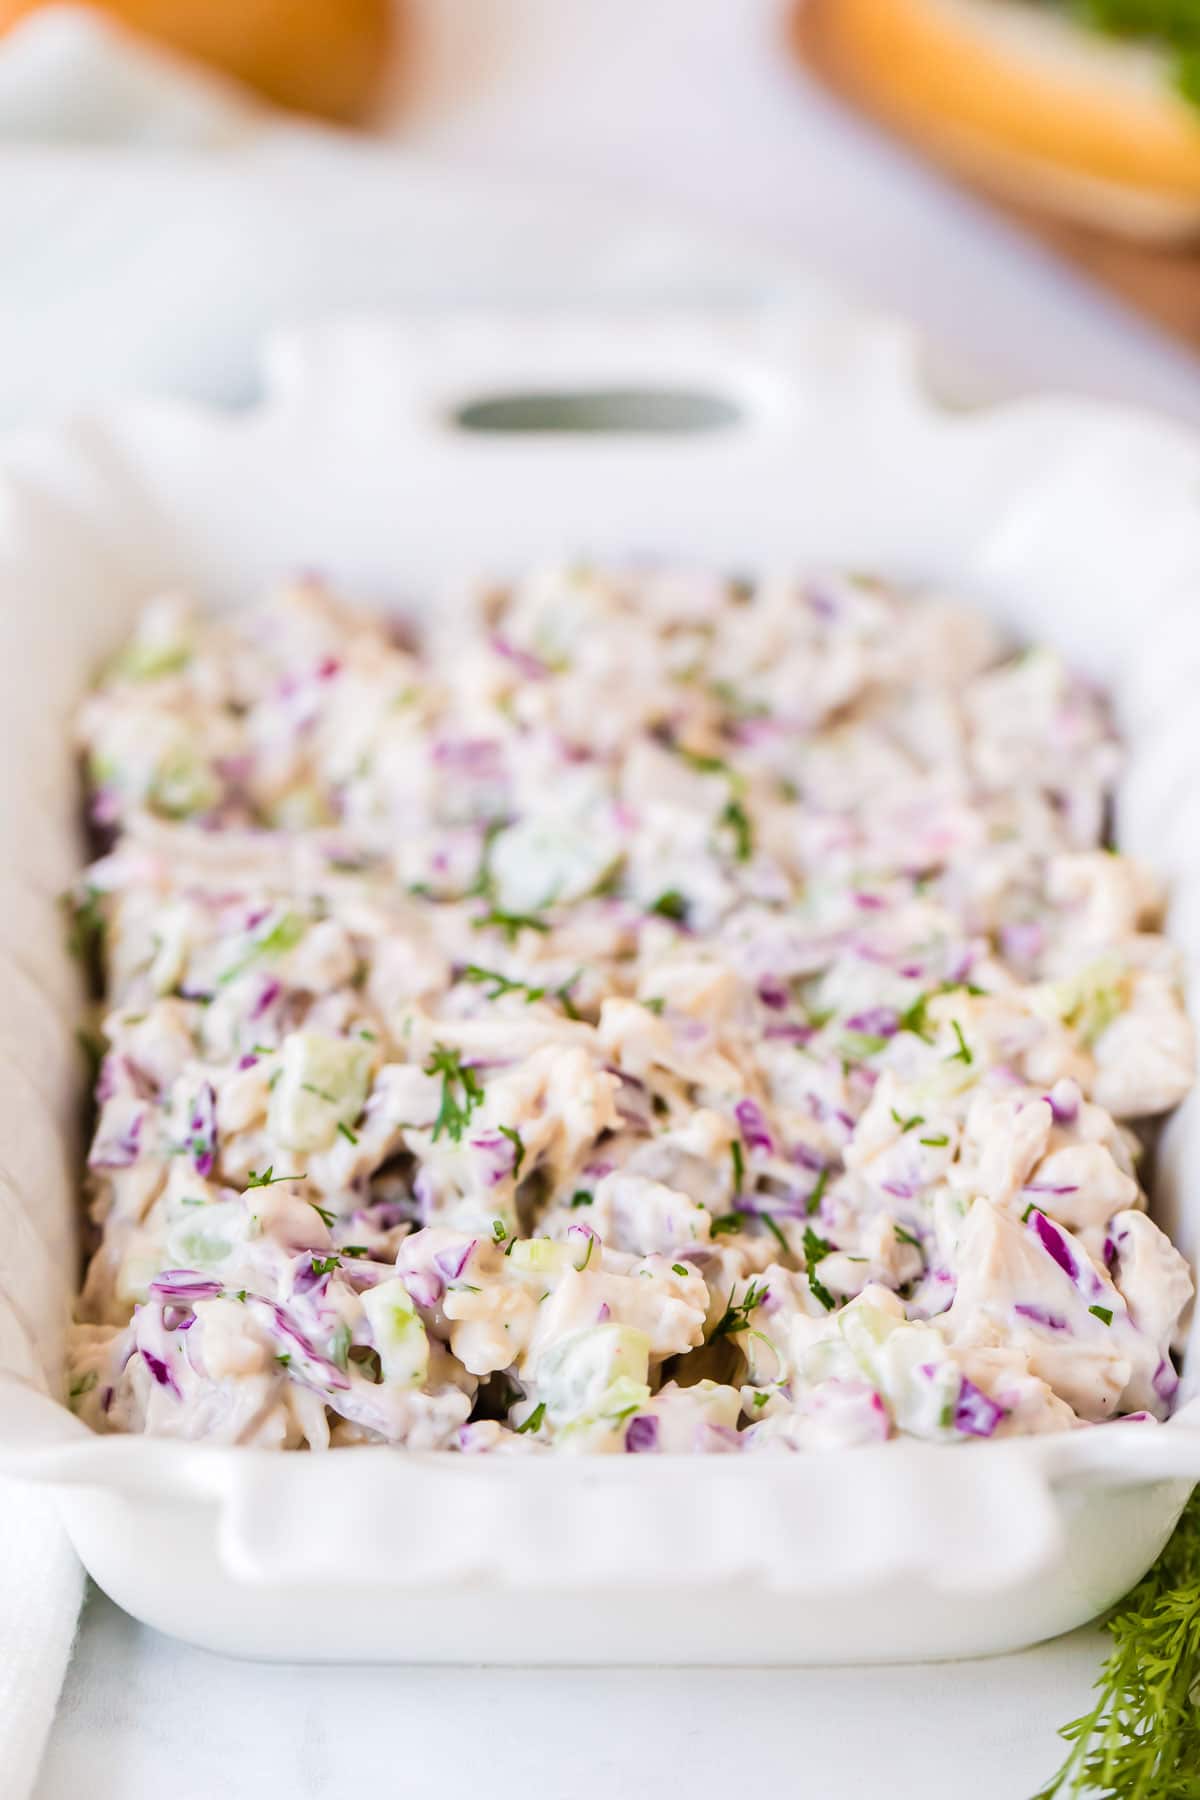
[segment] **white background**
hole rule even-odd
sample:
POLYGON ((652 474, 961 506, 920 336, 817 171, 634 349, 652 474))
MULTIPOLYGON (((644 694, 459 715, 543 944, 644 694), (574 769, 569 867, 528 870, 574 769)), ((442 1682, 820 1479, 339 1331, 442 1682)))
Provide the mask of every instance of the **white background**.
MULTIPOLYGON (((434 162, 480 193, 499 176, 559 187, 544 211, 459 266, 407 267, 419 295, 571 291, 592 205, 607 234, 628 218, 619 289, 654 291, 706 266, 714 290, 805 263, 875 304, 914 316, 949 351, 1007 387, 1070 386, 1200 417, 1200 370, 1188 358, 811 90, 780 56, 774 0, 422 0, 414 6, 413 66, 396 83, 387 127, 394 142, 395 212, 380 207, 392 176, 330 142, 327 165, 353 181, 359 266, 295 254, 280 233, 303 228, 304 195, 256 256, 253 234, 221 265, 222 305, 191 315, 180 280, 165 307, 148 237, 132 262, 89 288, 83 258, 115 242, 78 203, 49 238, 31 184, 4 195, 26 272, 0 295, 20 367, 19 411, 35 411, 39 392, 60 403, 127 379, 233 395, 262 323, 372 293, 371 256, 360 253, 370 205, 381 272, 404 250, 404 183, 434 162), (644 224, 647 206, 678 221, 684 256, 644 224), (36 290, 53 295, 54 353, 36 290)), ((1027 1654, 971 1664, 849 1671, 528 1671, 271 1668, 226 1662, 158 1638, 92 1595, 37 1793, 38 1800, 340 1800, 361 1794, 580 1800, 681 1792, 697 1800, 754 1793, 903 1800, 1027 1800, 1060 1758, 1053 1728, 1086 1707, 1102 1640, 1090 1630, 1027 1654)), ((168 222, 174 268, 195 256, 223 201, 207 177, 168 222)), ((0 400, 16 406, 16 373, 0 377, 0 400)), ((325 237, 338 226, 317 176, 325 237)), ((169 202, 170 177, 145 165, 169 202)), ((63 177, 64 200, 83 190, 63 177)))

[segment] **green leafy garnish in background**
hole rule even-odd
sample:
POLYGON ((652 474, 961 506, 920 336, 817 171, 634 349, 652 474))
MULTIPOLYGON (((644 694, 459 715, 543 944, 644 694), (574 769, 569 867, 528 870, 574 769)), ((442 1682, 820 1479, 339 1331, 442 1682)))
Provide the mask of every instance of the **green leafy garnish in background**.
POLYGON ((1064 7, 1085 24, 1113 36, 1151 43, 1168 51, 1172 57, 1176 87, 1185 99, 1200 108, 1200 0, 1050 0, 1060 10, 1064 7))
POLYGON ((1060 1771, 1034 1800, 1067 1800, 1067 1796, 1084 1795, 1111 1800, 1200 1800, 1200 1494, 1196 1492, 1185 1509, 1174 1534, 1156 1565, 1115 1608, 1105 1622, 1114 1643, 1096 1683, 1097 1703, 1089 1713, 1063 1727, 1060 1734, 1072 1748, 1060 1771))

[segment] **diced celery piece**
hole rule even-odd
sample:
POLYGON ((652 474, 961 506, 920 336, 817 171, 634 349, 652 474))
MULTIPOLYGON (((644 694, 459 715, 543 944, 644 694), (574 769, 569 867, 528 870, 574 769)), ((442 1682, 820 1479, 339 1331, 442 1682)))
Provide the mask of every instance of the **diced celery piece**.
POLYGON ((1125 971, 1114 956, 1109 955, 1098 959, 1072 977, 1047 985, 1036 991, 1038 1010, 1056 1017, 1079 1034, 1084 1045, 1091 1046, 1125 1009, 1125 971))
POLYGON ((363 1110, 372 1070, 372 1046, 360 1040, 337 1038, 309 1029, 289 1034, 283 1042, 280 1074, 271 1095, 268 1122, 273 1139, 283 1148, 298 1152, 321 1150, 331 1144, 340 1123, 350 1127, 363 1110))
POLYGON ((170 817, 180 818, 211 809, 221 798, 220 786, 211 768, 191 744, 181 741, 162 756, 154 772, 150 787, 150 797, 154 805, 170 817))
POLYGON ((610 1406, 614 1384, 624 1380, 640 1390, 647 1384, 650 1345, 647 1336, 639 1330, 614 1323, 606 1323, 572 1333, 544 1351, 538 1360, 535 1373, 538 1393, 544 1399, 551 1419, 556 1423, 600 1415, 602 1407, 610 1406))
POLYGON ((514 1245, 508 1260, 514 1269, 541 1275, 560 1275, 573 1264, 569 1248, 565 1245, 546 1238, 519 1239, 514 1245))
POLYGON ((577 901, 595 890, 614 869, 620 849, 596 831, 567 820, 532 820, 509 827, 497 835, 490 846, 488 865, 498 905, 507 912, 532 914, 552 903, 577 901))
POLYGON ((423 1324, 417 1313, 411 1297, 402 1281, 394 1278, 367 1290, 362 1297, 362 1306, 371 1326, 385 1381, 399 1386, 419 1388, 428 1379, 429 1361, 429 1345, 423 1324))

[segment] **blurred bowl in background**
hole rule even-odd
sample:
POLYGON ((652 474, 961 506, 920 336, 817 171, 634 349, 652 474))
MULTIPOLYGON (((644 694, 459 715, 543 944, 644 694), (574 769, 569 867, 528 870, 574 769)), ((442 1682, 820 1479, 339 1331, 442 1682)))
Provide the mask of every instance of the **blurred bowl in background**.
MULTIPOLYGON (((98 0, 93 8, 123 27, 238 80, 280 106, 308 112, 343 124, 363 121, 377 95, 398 34, 397 12, 391 0, 98 0)), ((45 7, 49 0, 0 0, 0 32, 45 7)))

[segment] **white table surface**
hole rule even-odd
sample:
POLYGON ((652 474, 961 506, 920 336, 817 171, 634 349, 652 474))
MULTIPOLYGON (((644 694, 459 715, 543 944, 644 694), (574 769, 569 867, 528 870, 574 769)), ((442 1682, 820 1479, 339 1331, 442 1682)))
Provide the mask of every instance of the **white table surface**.
MULTIPOLYGON (((830 1800, 887 1792, 891 1800, 1025 1800, 1058 1763, 1054 1727, 1085 1708, 1102 1641, 1090 1630, 1021 1655, 968 1664, 848 1671, 438 1671, 415 1668, 328 1670, 240 1665, 179 1646, 132 1622, 96 1593, 90 1596, 36 1800, 342 1800, 356 1795, 574 1799, 684 1791, 694 1800, 756 1791, 830 1800)), ((1200 366, 811 90, 775 53, 779 9, 773 0, 422 0, 414 6, 416 63, 395 94, 391 129, 399 145, 465 174, 575 178, 614 205, 670 207, 693 233, 712 232, 765 261, 797 257, 876 304, 909 313, 947 347, 1013 387, 1066 386, 1169 409, 1200 422, 1200 366)))

